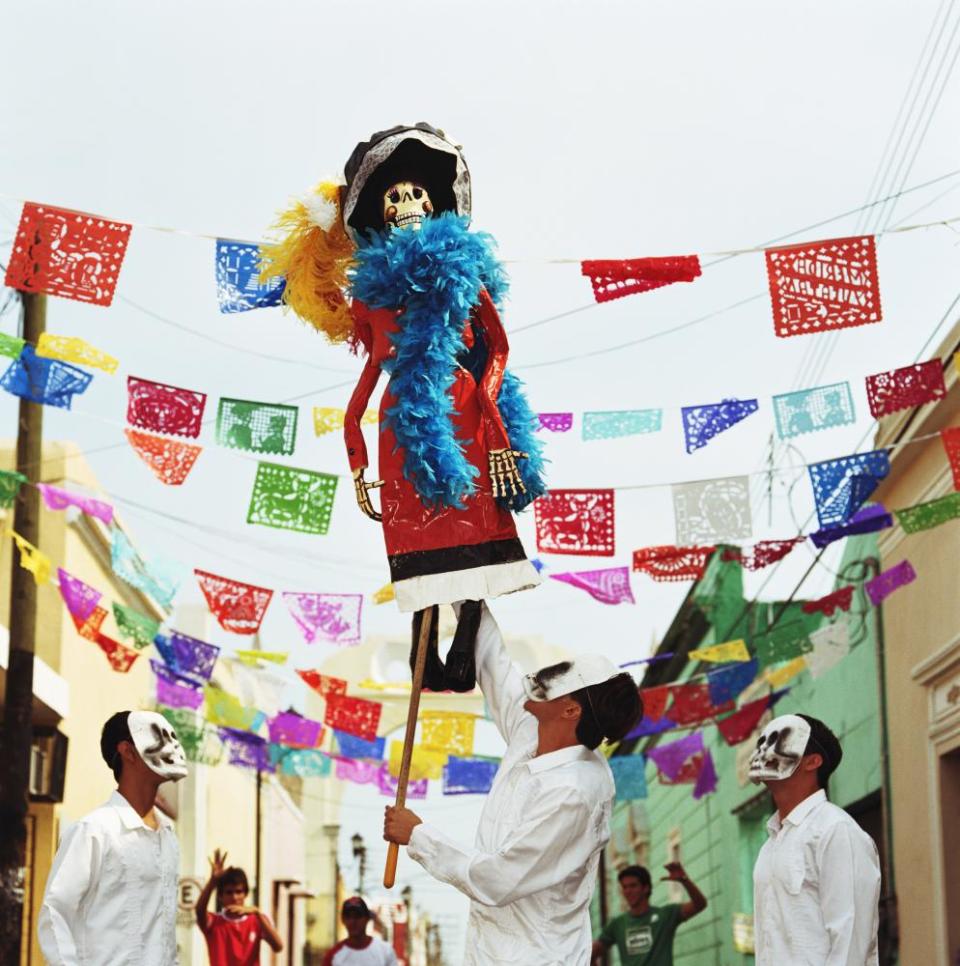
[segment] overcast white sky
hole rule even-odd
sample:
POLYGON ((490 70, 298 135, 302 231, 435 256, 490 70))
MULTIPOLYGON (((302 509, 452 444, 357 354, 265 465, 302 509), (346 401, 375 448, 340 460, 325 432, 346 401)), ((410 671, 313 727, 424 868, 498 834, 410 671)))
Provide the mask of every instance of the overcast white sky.
MULTIPOLYGON (((512 267, 513 293, 504 317, 508 331, 591 302, 590 289, 575 265, 546 265, 542 260, 683 254, 752 246, 865 203, 905 91, 940 3, 836 0, 807 3, 531 2, 524 3, 172 2, 153 8, 122 2, 58 0, 10 7, 0 76, 9 101, 0 126, 0 240, 12 237, 22 198, 195 233, 257 240, 288 197, 339 170, 355 143, 379 128, 424 119, 461 141, 473 174, 475 226, 493 232, 512 267)), ((360 515, 346 486, 340 491, 329 536, 307 537, 244 524, 256 460, 208 445, 185 487, 165 489, 122 442, 126 373, 207 391, 212 408, 220 395, 270 401, 300 397, 303 410, 295 465, 344 473, 346 464, 339 437, 312 438, 310 406, 344 406, 350 388, 324 389, 355 377, 360 363, 276 309, 222 316, 216 306, 212 240, 135 228, 115 303, 109 310, 53 299, 47 329, 82 337, 121 358, 121 376, 98 375, 74 413, 46 412, 46 434, 82 444, 103 486, 145 551, 277 589, 372 592, 387 580, 379 528, 360 515)), ((775 339, 766 297, 675 333, 582 360, 574 357, 658 333, 766 291, 763 256, 742 256, 708 269, 697 283, 613 302, 515 334, 511 357, 539 411, 664 407, 664 430, 656 436, 583 444, 577 432, 548 438, 553 487, 663 483, 752 472, 766 464, 772 393, 849 379, 864 415, 862 376, 912 362, 956 294, 957 235, 941 228, 884 238, 879 249, 884 322, 828 337, 775 339), (684 453, 678 407, 732 396, 761 398, 761 411, 693 456, 684 453)), ((654 584, 640 574, 633 579, 637 605, 609 608, 555 582, 497 605, 504 625, 571 648, 602 650, 618 661, 645 656, 687 588, 654 584)), ((674 540, 669 487, 617 493, 617 556, 611 560, 552 558, 555 571, 628 563, 633 549, 674 540)), ((797 238, 842 236, 900 220, 924 222, 960 214, 960 177, 911 194, 882 216, 853 216, 797 238)), ((908 187, 960 168, 954 123, 960 104, 954 77, 905 177, 908 187)), ((851 452, 869 423, 800 438, 796 454, 777 451, 777 461, 808 462, 851 452)), ((757 539, 796 533, 782 475, 754 516, 757 539)), ((296 648, 296 630, 278 601, 265 622, 264 648, 296 648)), ((777 572, 768 592, 788 594, 811 559, 804 547, 777 572)), ((397 630, 408 619, 385 607, 367 610, 369 631, 397 630)), ((794 494, 793 514, 805 521, 813 503, 802 479, 794 494)), ((0 424, 14 429, 15 400, 0 400, 0 424)), ((369 798, 368 839, 375 837, 377 799, 369 798)), ((805 590, 815 594, 830 577, 822 572, 805 590)), ((521 531, 533 554, 532 520, 521 531)), ((427 804, 449 817, 451 801, 427 804)), ((188 580, 183 599, 199 597, 188 580)))

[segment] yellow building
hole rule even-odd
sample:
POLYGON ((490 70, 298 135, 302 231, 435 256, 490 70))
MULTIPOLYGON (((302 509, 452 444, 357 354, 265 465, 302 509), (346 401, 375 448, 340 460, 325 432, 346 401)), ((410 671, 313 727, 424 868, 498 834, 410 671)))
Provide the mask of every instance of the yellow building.
MULTIPOLYGON (((908 536, 897 526, 881 534, 880 551, 884 570, 907 558, 916 570, 917 580, 890 596, 883 605, 886 712, 888 722, 894 854, 901 962, 908 964, 954 964, 960 955, 960 836, 960 582, 960 524, 952 522, 908 536)), ((883 420, 876 439, 876 447, 893 447, 890 473, 872 497, 897 510, 953 493, 954 481, 939 434, 944 427, 960 426, 960 393, 957 370, 951 360, 945 372, 948 395, 943 401, 898 413, 883 420)), ((932 355, 950 359, 960 347, 960 328, 958 324, 932 355)))

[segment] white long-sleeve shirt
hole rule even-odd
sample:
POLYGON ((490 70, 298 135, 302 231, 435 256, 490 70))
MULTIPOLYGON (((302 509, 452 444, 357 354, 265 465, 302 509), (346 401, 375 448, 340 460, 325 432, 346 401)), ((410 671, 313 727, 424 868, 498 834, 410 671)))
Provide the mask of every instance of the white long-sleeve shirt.
POLYGON ((610 769, 602 755, 579 745, 535 757, 538 740, 536 719, 523 709, 524 694, 520 675, 507 655, 497 626, 485 604, 476 644, 477 677, 493 719, 508 745, 482 813, 473 849, 456 842, 437 827, 424 822, 413 829, 407 853, 436 878, 452 885, 471 899, 464 966, 588 966, 592 941, 589 911, 600 851, 609 839, 609 820, 615 789, 610 769))
POLYGON ((824 791, 820 790, 796 806, 782 822, 776 813, 767 823, 769 837, 760 850, 754 869, 754 913, 756 966, 875 966, 878 962, 877 936, 879 915, 880 876, 879 859, 875 843, 844 810, 827 801, 824 791))
POLYGON ((63 836, 49 876, 38 922, 39 943, 48 966, 174 966, 177 962, 176 933, 176 895, 179 866, 179 847, 172 822, 156 809, 159 830, 151 829, 117 790, 106 803, 72 825, 63 836))

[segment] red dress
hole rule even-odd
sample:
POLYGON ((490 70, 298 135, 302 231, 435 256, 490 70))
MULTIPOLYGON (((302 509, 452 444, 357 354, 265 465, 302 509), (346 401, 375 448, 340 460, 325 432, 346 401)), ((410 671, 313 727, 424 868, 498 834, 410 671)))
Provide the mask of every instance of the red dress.
MULTIPOLYGON (((379 478, 384 480, 381 496, 383 532, 397 601, 401 611, 417 611, 433 604, 486 599, 537 585, 539 577, 518 539, 512 514, 493 498, 489 469, 489 451, 511 447, 496 403, 506 363, 508 344, 498 313, 486 291, 481 291, 480 300, 464 324, 464 351, 473 347, 475 328, 481 335, 487 354, 479 382, 463 365, 457 365, 451 392, 457 437, 465 442, 465 457, 478 471, 473 494, 465 498, 463 509, 451 507, 428 508, 403 473, 404 450, 398 448, 394 433, 386 424, 385 412, 397 402, 389 383, 380 404, 379 478)), ((395 353, 390 335, 399 329, 397 310, 368 308, 355 300, 352 307, 357 333, 369 355, 345 415, 345 437, 351 469, 369 466, 360 420, 380 376, 382 364, 395 353)))

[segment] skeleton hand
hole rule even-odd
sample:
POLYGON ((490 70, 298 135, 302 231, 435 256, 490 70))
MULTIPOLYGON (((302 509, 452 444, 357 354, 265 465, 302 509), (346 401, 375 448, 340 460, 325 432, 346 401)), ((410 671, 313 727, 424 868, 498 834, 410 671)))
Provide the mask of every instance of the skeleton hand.
POLYGON ((529 454, 511 449, 490 450, 489 457, 489 468, 494 498, 511 496, 526 491, 516 463, 517 459, 527 459, 529 454))
POLYGON ((375 510, 370 499, 369 491, 383 485, 383 479, 367 483, 364 479, 364 466, 354 470, 353 475, 356 499, 359 507, 364 514, 374 521, 381 521, 383 516, 375 510))

